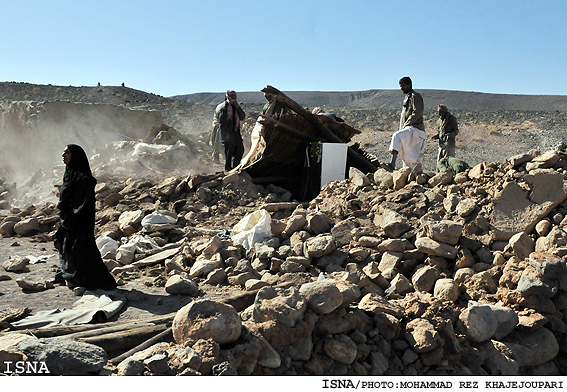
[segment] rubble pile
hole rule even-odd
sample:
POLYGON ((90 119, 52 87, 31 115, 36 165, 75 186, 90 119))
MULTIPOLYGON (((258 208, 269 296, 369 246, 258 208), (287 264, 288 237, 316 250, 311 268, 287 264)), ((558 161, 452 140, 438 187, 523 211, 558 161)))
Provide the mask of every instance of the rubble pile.
MULTIPOLYGON (((91 347, 95 354, 79 368, 90 374, 243 375, 566 375, 567 356, 567 154, 554 150, 541 154, 537 150, 499 162, 484 162, 462 173, 425 173, 407 168, 364 173, 352 167, 347 180, 328 183, 311 203, 297 203, 284 188, 255 185, 246 173, 174 176, 155 182, 146 179, 101 177, 97 186, 97 240, 107 266, 120 283, 137 278, 145 269, 152 268, 165 294, 189 296, 195 299, 175 313, 160 341, 154 341, 134 353, 109 360, 108 353, 91 347), (215 300, 202 296, 203 287, 233 287, 242 290, 238 299, 215 300)), ((4 236, 52 235, 58 223, 54 204, 13 211, 2 219, 0 233, 4 236)), ((31 338, 15 330, 0 335, 0 351, 34 360, 38 346, 54 346, 48 338, 31 338)), ((63 352, 77 350, 77 342, 61 335, 51 351, 63 352)))

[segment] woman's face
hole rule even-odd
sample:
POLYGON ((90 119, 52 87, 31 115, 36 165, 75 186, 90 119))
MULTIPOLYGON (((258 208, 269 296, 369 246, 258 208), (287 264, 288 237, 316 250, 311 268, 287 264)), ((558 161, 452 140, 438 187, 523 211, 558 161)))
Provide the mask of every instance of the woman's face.
POLYGON ((63 162, 66 166, 67 165, 70 163, 72 156, 71 152, 68 147, 67 145, 64 149, 62 156, 63 158, 63 162))

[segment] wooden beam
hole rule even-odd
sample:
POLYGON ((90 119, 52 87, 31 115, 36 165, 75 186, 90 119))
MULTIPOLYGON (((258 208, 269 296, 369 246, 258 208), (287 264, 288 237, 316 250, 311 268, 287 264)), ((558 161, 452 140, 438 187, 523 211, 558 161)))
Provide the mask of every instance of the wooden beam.
MULTIPOLYGON (((277 100, 282 102, 294 111, 316 126, 320 132, 327 141, 339 143, 344 143, 346 142, 333 133, 322 121, 319 117, 306 110, 282 92, 272 86, 269 85, 260 91, 269 93, 275 96, 277 100)), ((363 156, 348 146, 348 157, 358 166, 364 168, 365 171, 374 172, 378 169, 363 156)))
POLYGON ((143 342, 137 346, 126 352, 108 361, 113 364, 118 364, 130 356, 151 346, 161 341, 168 340, 172 340, 172 328, 170 327, 149 339, 143 342))
POLYGON ((130 349, 136 346, 163 331, 170 328, 165 324, 158 324, 160 325, 146 326, 118 332, 109 333, 101 335, 81 338, 76 339, 79 341, 96 345, 104 349, 107 353, 121 350, 130 349))
POLYGON ((273 118, 260 114, 261 119, 257 121, 263 125, 267 125, 271 126, 276 129, 283 131, 289 135, 303 140, 312 141, 320 141, 321 139, 320 137, 314 136, 300 131, 292 127, 273 118))

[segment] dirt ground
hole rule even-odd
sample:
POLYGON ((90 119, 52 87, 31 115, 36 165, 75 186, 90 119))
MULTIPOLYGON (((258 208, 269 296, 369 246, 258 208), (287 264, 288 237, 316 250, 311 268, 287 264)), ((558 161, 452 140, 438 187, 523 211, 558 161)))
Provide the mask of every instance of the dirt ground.
MULTIPOLYGON (((58 262, 57 251, 51 242, 38 242, 36 238, 20 237, 0 238, 0 265, 11 256, 48 256, 47 261, 28 265, 28 271, 20 272, 8 272, 0 267, 0 321, 8 309, 15 310, 27 308, 32 315, 40 311, 71 308, 80 297, 73 294, 71 290, 63 285, 56 285, 52 288, 42 291, 34 292, 22 290, 17 283, 17 279, 23 279, 29 282, 44 282, 53 278, 58 262)), ((163 277, 163 267, 145 268, 145 273, 139 278, 126 281, 114 291, 108 292, 110 295, 125 296, 128 300, 126 304, 110 321, 137 320, 175 312, 196 298, 204 297, 221 300, 239 293, 241 289, 234 287, 218 287, 207 285, 200 285, 201 293, 196 297, 170 295, 164 290, 165 277, 163 277)))

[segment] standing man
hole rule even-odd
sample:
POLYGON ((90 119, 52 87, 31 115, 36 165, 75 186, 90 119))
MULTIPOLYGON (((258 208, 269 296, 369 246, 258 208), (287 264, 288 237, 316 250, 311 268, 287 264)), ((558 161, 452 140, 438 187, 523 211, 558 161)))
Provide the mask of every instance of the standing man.
MULTIPOLYGON (((447 107, 442 104, 438 104, 438 111, 439 116, 438 125, 438 133, 431 138, 439 140, 439 146, 437 160, 438 167, 441 159, 451 156, 451 157, 455 157, 455 138, 458 133, 458 125, 456 117, 450 113, 447 107)), ((436 170, 439 171, 439 166, 436 170)))
POLYGON ((219 125, 220 140, 224 146, 225 162, 225 171, 229 171, 236 167, 240 162, 244 153, 244 146, 240 131, 240 126, 245 117, 245 113, 237 101, 237 93, 233 90, 228 90, 225 97, 225 101, 217 106, 215 110, 215 118, 219 125))
POLYGON ((403 161, 405 165, 413 169, 420 165, 423 160, 423 155, 426 139, 425 128, 423 116, 424 110, 424 102, 422 96, 413 90, 412 85, 412 80, 407 76, 400 79, 399 84, 401 90, 406 96, 403 102, 399 130, 392 137, 389 150, 392 155, 390 163, 382 163, 381 166, 391 171, 395 170, 396 161, 398 157, 403 161))

